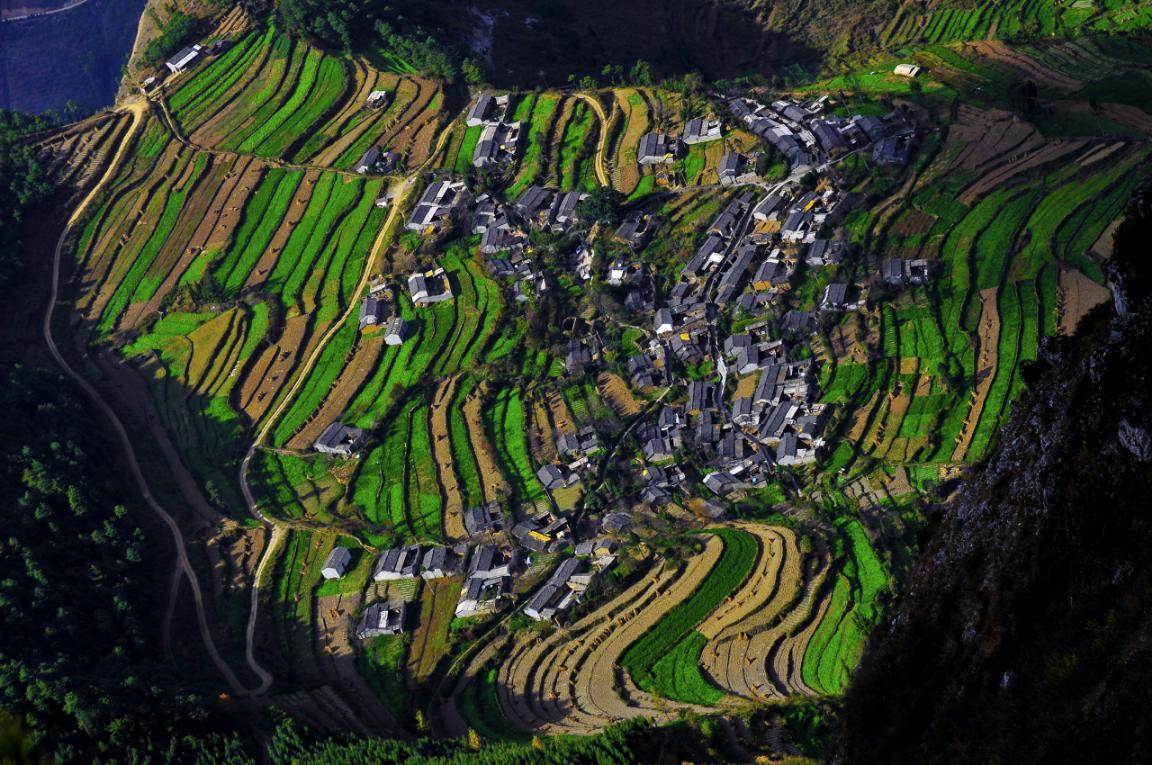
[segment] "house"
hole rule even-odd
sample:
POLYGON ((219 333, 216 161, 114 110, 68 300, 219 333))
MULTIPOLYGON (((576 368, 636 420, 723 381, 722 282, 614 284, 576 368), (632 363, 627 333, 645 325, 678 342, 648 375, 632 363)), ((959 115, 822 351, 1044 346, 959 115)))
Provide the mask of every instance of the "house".
POLYGON ((391 581, 414 578, 417 576, 421 559, 421 549, 418 544, 402 548, 393 548, 384 551, 377 560, 374 566, 372 575, 373 581, 391 581))
POLYGON ((466 117, 466 125, 469 127, 476 127, 484 124, 496 109, 496 103, 494 97, 490 94, 482 91, 472 105, 466 117))
POLYGON ((675 458, 676 447, 671 438, 663 436, 659 436, 650 439, 643 444, 642 451, 646 460, 650 462, 664 462, 672 460, 675 458))
POLYGON ((817 238, 810 244, 805 257, 805 264, 811 267, 817 267, 835 264, 841 260, 842 244, 827 239, 817 238))
POLYGON ((550 491, 567 488, 579 482, 579 475, 564 465, 550 464, 544 464, 537 470, 536 474, 544 488, 550 491))
POLYGON ((737 152, 729 151, 722 156, 718 171, 718 176, 719 180, 722 185, 735 185, 743 176, 747 161, 743 155, 737 152))
POLYGON ((192 65, 200 58, 202 50, 201 46, 197 44, 182 49, 166 62, 166 66, 173 75, 184 71, 192 65))
POLYGON ((372 146, 361 157, 355 166, 355 171, 359 174, 366 174, 378 171, 381 158, 381 152, 378 147, 372 146))
POLYGON ((508 123, 489 123, 485 125, 473 152, 472 163, 474 167, 480 168, 500 163, 514 159, 518 152, 521 127, 520 122, 508 123))
POLYGON ((593 428, 587 427, 576 433, 561 434, 556 440, 556 449, 561 456, 566 457, 577 455, 586 455, 596 452, 600 447, 598 436, 593 428))
POLYGON ((499 504, 495 502, 490 502, 484 505, 471 507, 465 510, 463 520, 466 530, 470 535, 474 535, 503 530, 505 525, 504 516, 499 504))
POLYGON ((402 345, 408 335, 409 325, 402 317, 397 316, 389 320, 385 328, 384 340, 386 344, 395 346, 402 345))
POLYGON ((362 430, 350 427, 336 421, 327 426, 313 445, 316 452, 347 457, 352 455, 359 444, 363 434, 362 430))
POLYGON ((896 65, 893 71, 896 75, 913 78, 917 77, 922 70, 920 66, 906 63, 902 63, 897 65, 896 65))
POLYGON ((582 558, 566 558, 556 569, 545 584, 540 587, 523 609, 524 614, 533 620, 559 623, 573 605, 577 604, 590 579, 582 576, 589 569, 587 561, 582 558))
POLYGON ((769 194, 764 199, 759 202, 753 210, 753 218, 758 221, 765 222, 773 218, 779 210, 783 208, 785 202, 785 198, 778 194, 769 194))
POLYGON ((630 532, 633 526, 631 515, 623 512, 610 512, 605 515, 601 522, 601 529, 606 532, 616 534, 626 534, 630 532))
POLYGON ((408 287, 412 301, 418 307, 424 307, 451 299, 454 297, 448 276, 443 268, 438 267, 430 271, 414 274, 408 277, 408 287))
POLYGON ((387 104, 388 98, 388 92, 385 90, 372 90, 366 101, 367 108, 375 110, 381 109, 387 104))
POLYGON ((577 209, 579 202, 588 196, 585 192, 571 191, 559 195, 553 205, 552 218, 555 224, 565 227, 577 222, 577 209))
POLYGON ((373 604, 367 607, 360 620, 356 633, 358 639, 365 640, 384 635, 397 635, 403 633, 407 614, 407 604, 402 601, 394 605, 382 602, 373 604))
POLYGON ((639 164, 644 165, 665 164, 674 162, 678 151, 678 142, 661 133, 651 132, 641 137, 637 153, 637 160, 639 164))
POLYGON ((348 548, 337 546, 332 549, 325 560, 321 572, 322 576, 326 579, 337 579, 342 577, 346 572, 351 560, 351 552, 348 548))
POLYGON ((485 254, 493 254, 515 250, 522 248, 528 241, 527 237, 519 228, 514 226, 507 216, 501 216, 488 225, 481 235, 480 251, 485 254))
POLYGON ((496 577, 509 577, 520 571, 521 567, 520 555, 517 551, 498 548, 491 545, 479 545, 474 548, 468 568, 468 577, 486 579, 496 577))
POLYGON ((849 289, 849 285, 842 283, 831 283, 825 287, 820 306, 822 310, 851 310, 855 308, 855 304, 850 302, 848 297, 849 289))
POLYGON ((471 576, 466 582, 455 610, 455 616, 463 618, 495 611, 499 604, 500 600, 510 596, 512 591, 510 576, 493 576, 489 577, 471 576))
POLYGON ((718 496, 726 498, 747 487, 741 482, 728 472, 713 472, 704 476, 703 481, 705 486, 718 496))
POLYGON ((635 248, 640 248, 645 244, 657 225, 657 217, 640 211, 633 211, 628 213, 614 234, 614 240, 635 248))
POLYGON ((816 461, 816 448, 803 444, 794 433, 785 433, 781 438, 776 450, 776 462, 780 465, 785 466, 809 464, 816 461))
POLYGON ((367 297, 362 301, 359 316, 359 329, 363 332, 371 332, 378 328, 379 324, 387 318, 389 311, 387 303, 383 300, 372 297, 367 297))
POLYGON ((904 280, 904 265, 905 261, 898 259, 889 259, 882 262, 881 267, 881 277, 886 283, 896 285, 902 284, 904 280))
POLYGON ((913 135, 908 134, 883 137, 873 146, 873 161, 882 166, 897 166, 907 164, 911 155, 913 135))
POLYGON ((464 182, 442 180, 430 184, 415 207, 406 225, 407 230, 425 233, 436 233, 444 227, 465 207, 469 196, 464 182))
POLYGON ((674 330, 675 325, 673 315, 670 309, 665 307, 659 309, 655 312, 654 325, 655 332, 659 335, 664 335, 671 334, 674 330))
POLYGON ((681 140, 687 144, 696 144, 718 140, 723 137, 722 125, 719 119, 711 119, 695 118, 688 121, 681 140))
POLYGON ((435 546, 430 548, 425 552, 421 562, 421 577, 426 580, 442 578, 455 575, 461 572, 465 564, 468 548, 464 546, 453 548, 442 546, 435 546))
POLYGON ((815 331, 816 324, 814 315, 810 312, 795 310, 790 310, 782 317, 781 330, 784 334, 800 336, 803 335, 809 335, 815 331))

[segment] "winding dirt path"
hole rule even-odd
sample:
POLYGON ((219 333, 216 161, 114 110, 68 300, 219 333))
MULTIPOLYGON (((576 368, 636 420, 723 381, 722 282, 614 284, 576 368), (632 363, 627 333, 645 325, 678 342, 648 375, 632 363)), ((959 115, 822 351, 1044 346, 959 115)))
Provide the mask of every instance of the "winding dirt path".
MULTIPOLYGON (((54 251, 50 295, 42 326, 43 337, 53 358, 64 373, 77 383, 92 402, 107 418, 116 432, 126 456, 133 478, 144 501, 169 529, 172 535, 179 569, 189 584, 196 612, 199 629, 206 651, 235 695, 253 695, 257 693, 244 687, 218 651, 209 626, 198 577, 189 560, 183 533, 172 515, 167 512, 153 496, 138 459, 135 448, 121 419, 93 385, 71 367, 58 348, 52 332, 52 325, 59 294, 61 263, 65 244, 84 211, 104 185, 113 177, 133 136, 142 124, 146 105, 140 101, 132 101, 122 108, 132 114, 132 124, 110 162, 104 174, 75 208, 58 240, 54 251)), ((248 662, 254 673, 261 676, 266 674, 249 653, 248 662)), ((179 588, 174 581, 170 591, 170 597, 178 594, 179 588)))
POLYGON ((594 167, 598 182, 605 187, 611 187, 611 177, 607 169, 605 158, 607 148, 608 118, 601 103, 594 95, 579 93, 575 97, 588 104, 600 120, 600 127, 594 167))

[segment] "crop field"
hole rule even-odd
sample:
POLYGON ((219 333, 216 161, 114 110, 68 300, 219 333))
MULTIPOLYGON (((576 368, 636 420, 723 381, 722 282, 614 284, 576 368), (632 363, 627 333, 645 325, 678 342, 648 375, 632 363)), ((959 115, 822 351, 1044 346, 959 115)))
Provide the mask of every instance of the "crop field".
MULTIPOLYGON (((522 740, 545 734, 585 734, 638 715, 659 723, 844 692, 922 521, 915 499, 989 454, 1047 335, 1067 330, 1103 299, 1111 232, 1131 193, 1152 176, 1146 50, 1121 37, 1009 45, 1000 39, 1027 32, 1123 28, 1139 12, 1120 5, 1015 1, 972 9, 930 7, 921 26, 906 6, 883 33, 927 69, 917 80, 895 77, 887 59, 796 91, 829 91, 837 113, 887 115, 894 97, 921 126, 914 160, 907 168, 877 167, 869 151, 855 151, 821 171, 816 188, 851 192, 849 218, 827 226, 848 244, 838 265, 798 267, 795 280, 760 317, 720 310, 719 330, 776 332, 782 311, 812 308, 827 283, 852 282, 867 300, 860 310, 822 313, 810 343, 788 340, 789 359, 813 359, 818 400, 828 405, 824 445, 815 465, 781 469, 714 516, 698 479, 721 463, 686 436, 670 504, 638 502, 646 475, 640 428, 662 406, 683 404, 683 379, 716 379, 715 360, 656 359, 673 384, 633 390, 626 358, 649 349, 652 317, 569 268, 576 243, 595 248, 597 270, 618 257, 642 265, 642 291, 661 304, 722 208, 746 189, 718 188, 716 170, 724 150, 756 151, 760 139, 734 129, 720 141, 688 147, 675 164, 642 170, 635 161, 639 136, 654 129, 677 135, 686 119, 724 105, 654 87, 615 87, 587 97, 557 90, 512 94, 512 119, 524 124, 520 158, 493 182, 470 166, 479 131, 441 108, 462 94, 396 69, 326 52, 260 24, 197 69, 172 78, 146 105, 133 144, 68 240, 65 290, 75 344, 103 368, 125 373, 109 382, 154 433, 165 432, 209 505, 236 520, 246 519, 239 465, 259 433, 247 477, 260 511, 281 524, 282 543, 263 569, 261 647, 278 675, 330 689, 352 678, 408 730, 522 740), (634 511, 635 531, 613 535, 619 557, 559 626, 531 622, 517 610, 562 555, 541 554, 497 615, 454 619, 462 578, 388 585, 368 582, 374 555, 393 545, 469 543, 465 510, 496 501, 514 523, 543 510, 574 514, 582 541, 608 507, 634 511), (465 217, 437 235, 404 234, 400 227, 427 177, 464 177, 474 191, 515 198, 530 184, 594 190, 600 140, 613 187, 660 222, 643 249, 612 241, 610 227, 533 233, 522 257, 547 276, 548 291, 514 293, 510 279, 495 280, 465 217), (347 628, 368 602, 398 596, 411 603, 409 635, 352 644, 347 628), (592 427, 600 441, 573 487, 546 491, 536 470, 563 461, 556 437, 592 427), (408 329, 399 346, 357 321, 368 284, 408 329), (409 274, 444 267, 453 299, 418 308, 407 293, 409 274), (363 441, 349 458, 317 453, 312 445, 333 421, 363 430, 363 441), (595 370, 567 373, 562 340, 593 335, 605 340, 595 370), (878 267, 889 258, 925 259, 931 275, 921 283, 883 284, 878 267), (396 150, 404 160, 392 178, 349 172, 371 145, 396 150), (323 582, 319 565, 336 543, 354 550, 353 570, 341 580, 323 582), (1022 77, 1038 83, 1035 100, 1009 107, 1022 77), (379 109, 366 108, 369 92, 388 92, 379 109)), ((48 133, 35 144, 53 175, 79 187, 104 169, 131 119, 112 113, 48 133)), ((737 376, 737 395, 751 394, 748 374, 737 376)))
POLYGON ((1040 37, 1069 36, 1082 32, 1115 32, 1146 28, 1152 21, 1152 8, 1124 3, 1058 3, 1053 0, 1007 0, 1001 3, 965 8, 942 8, 931 11, 927 16, 913 11, 913 6, 904 5, 883 31, 882 40, 885 45, 891 47, 912 43, 936 44, 966 40, 1011 39, 1027 35, 1040 37))
POLYGON ((283 35, 271 25, 250 31, 225 52, 202 67, 180 77, 168 95, 167 107, 182 133, 197 145, 248 155, 285 159, 301 164, 348 169, 368 147, 377 144, 405 154, 410 164, 422 163, 431 150, 429 129, 439 118, 440 91, 432 82, 377 71, 361 60, 348 60, 330 55, 283 35), (381 109, 368 109, 367 97, 374 89, 388 92, 388 103, 381 109))
MULTIPOLYGON (((874 330, 882 360, 867 366, 843 359, 826 373, 825 401, 843 403, 849 412, 842 425, 857 448, 890 462, 974 460, 986 453, 1020 386, 1021 364, 1035 358, 1040 337, 1055 332, 1061 309, 1055 277, 1060 268, 1073 268, 1096 280, 1104 279, 1100 261, 1091 248, 1118 213, 1123 199, 1147 177, 1147 148, 1092 141, 1053 143, 1038 136, 998 131, 993 120, 984 143, 966 144, 962 153, 944 153, 928 170, 907 207, 874 245, 888 253, 881 257, 926 257, 940 265, 930 291, 905 294, 900 303, 879 313, 874 330), (998 154, 1011 146, 1018 154, 1009 174, 998 154), (973 169, 979 167, 996 181, 986 183, 973 169)), ((964 120, 985 119, 983 112, 963 112, 959 129, 963 136, 964 120)))
MULTIPOLYGON (((550 141, 554 124, 563 109, 561 105, 562 97, 554 94, 544 93, 533 98, 530 112, 522 117, 522 131, 526 131, 526 138, 521 139, 522 151, 516 176, 506 192, 510 198, 517 198, 532 183, 547 181, 547 167, 552 148, 550 141)), ((517 110, 517 119, 521 118, 522 108, 517 110)), ((565 103, 572 103, 569 98, 565 103)), ((526 98, 521 105, 528 102, 526 98)))

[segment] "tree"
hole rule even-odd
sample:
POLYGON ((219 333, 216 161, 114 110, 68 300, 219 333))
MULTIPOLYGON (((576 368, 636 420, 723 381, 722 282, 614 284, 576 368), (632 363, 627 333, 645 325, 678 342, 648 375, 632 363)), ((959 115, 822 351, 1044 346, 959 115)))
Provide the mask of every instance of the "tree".
POLYGON ((622 193, 609 187, 599 187, 588 194, 586 198, 579 203, 577 211, 578 216, 585 220, 589 220, 614 225, 619 223, 623 214, 622 208, 625 198, 622 193))
POLYGON ((638 59, 630 70, 629 77, 632 83, 636 85, 651 85, 653 81, 652 69, 650 63, 642 59, 638 59))

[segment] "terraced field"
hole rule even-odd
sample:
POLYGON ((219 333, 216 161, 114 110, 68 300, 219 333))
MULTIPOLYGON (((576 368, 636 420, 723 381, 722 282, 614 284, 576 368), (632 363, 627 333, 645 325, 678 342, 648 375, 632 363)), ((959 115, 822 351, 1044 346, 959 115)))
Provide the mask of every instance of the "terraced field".
POLYGON ((797 535, 789 528, 755 525, 718 529, 707 535, 701 552, 688 557, 683 567, 661 560, 651 561, 632 585, 544 640, 529 636, 512 644, 497 673, 494 687, 506 720, 523 730, 544 733, 579 733, 637 715, 667 721, 686 709, 705 713, 799 693, 815 694, 838 691, 834 684, 857 658, 879 589, 885 587, 886 575, 859 524, 846 524, 844 542, 851 550, 838 578, 856 583, 849 593, 826 585, 831 569, 826 556, 801 554, 797 535), (829 667, 829 687, 814 679, 810 687, 802 678, 802 666, 829 667))
POLYGON ((337 58, 278 32, 273 24, 247 31, 233 46, 203 67, 181 76, 167 88, 166 106, 183 135, 198 146, 235 153, 287 160, 297 164, 348 170, 370 146, 381 146, 401 153, 409 166, 417 166, 429 157, 441 115, 442 94, 436 83, 374 70, 364 60, 337 58), (367 106, 368 94, 382 89, 388 93, 386 106, 373 109, 367 106))
POLYGON ((1047 139, 1001 112, 962 107, 950 137, 953 142, 923 174, 905 206, 893 212, 873 245, 889 253, 883 257, 927 258, 940 268, 930 291, 906 294, 868 323, 881 362, 862 365, 843 360, 826 376, 825 401, 847 403, 842 426, 859 451, 896 463, 950 462, 979 459, 1010 410, 1012 396, 1021 389, 1021 365, 1035 358, 1040 338, 1057 330, 1063 309, 1058 284, 1060 270, 1074 269, 1102 283, 1102 261, 1091 249, 1118 213, 1120 204, 1148 175, 1148 146, 1103 139, 1047 139))

